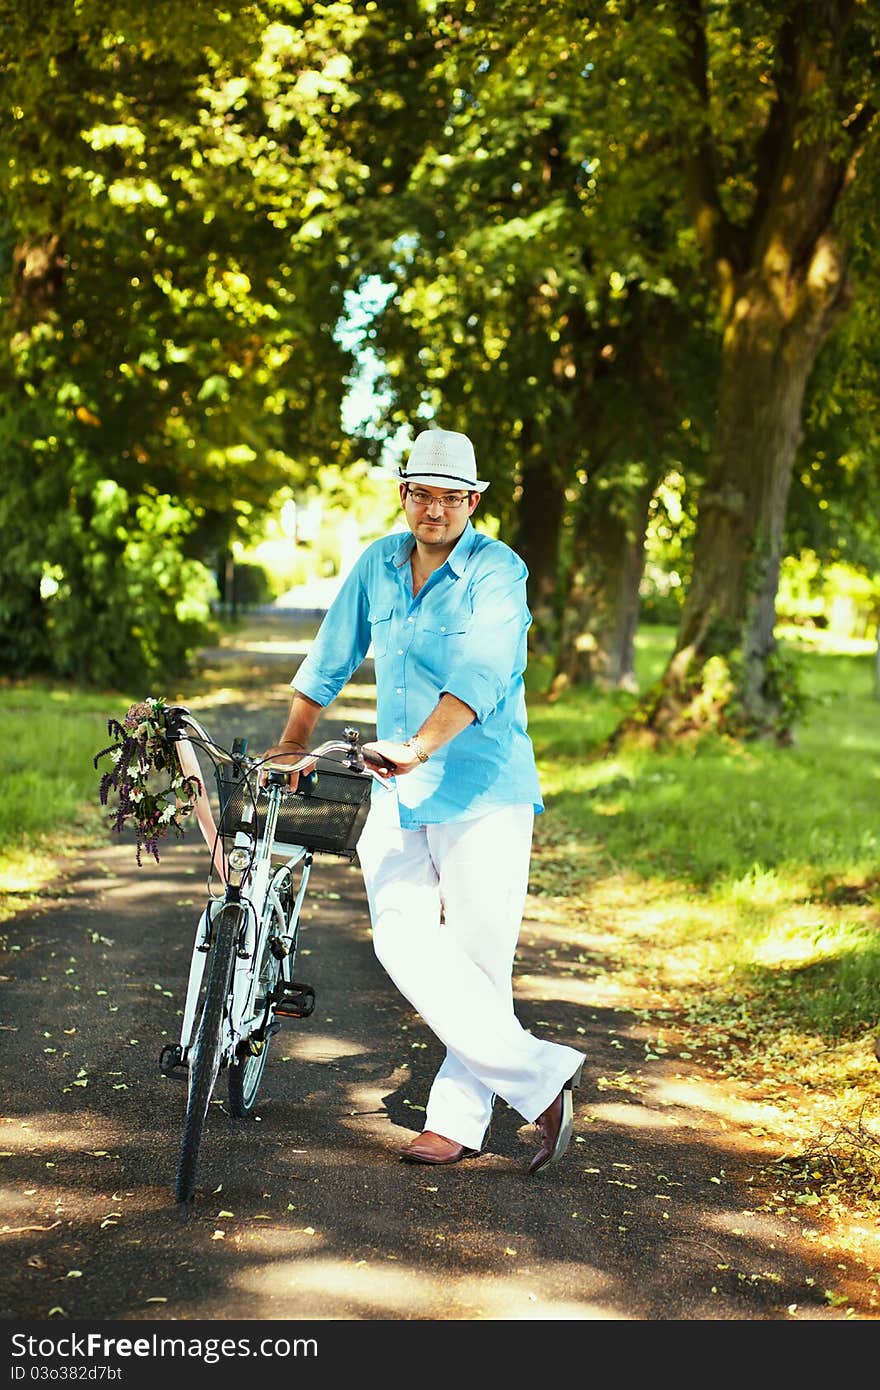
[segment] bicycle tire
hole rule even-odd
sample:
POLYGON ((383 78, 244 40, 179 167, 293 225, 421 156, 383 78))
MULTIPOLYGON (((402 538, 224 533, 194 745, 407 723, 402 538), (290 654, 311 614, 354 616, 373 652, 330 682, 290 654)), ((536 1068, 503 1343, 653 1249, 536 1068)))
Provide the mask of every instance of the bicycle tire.
POLYGON ((208 1109, 219 1070, 222 1020, 229 993, 235 951, 242 915, 240 907, 228 904, 215 920, 207 982, 201 1015, 189 1061, 189 1091, 174 1195, 179 1203, 193 1201, 197 1169, 208 1109))

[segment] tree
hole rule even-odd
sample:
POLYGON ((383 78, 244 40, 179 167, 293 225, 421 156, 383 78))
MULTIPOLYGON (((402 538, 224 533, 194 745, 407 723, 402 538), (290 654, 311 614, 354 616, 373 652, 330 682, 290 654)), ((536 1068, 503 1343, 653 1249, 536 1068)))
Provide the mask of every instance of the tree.
POLYGON ((18 674, 40 668, 101 683, 139 681, 180 667, 208 611, 213 557, 263 508, 280 484, 306 475, 316 460, 345 457, 339 410, 349 358, 332 336, 343 301, 332 216, 357 179, 345 150, 328 148, 322 123, 327 106, 346 103, 347 45, 357 21, 349 4, 326 7, 306 26, 294 26, 300 7, 269 4, 115 4, 86 0, 74 7, 54 1, 33 10, 3 1, 0 45, 9 107, 1 129, 5 155, 1 172, 6 281, 0 305, 0 425, 5 471, 1 518, 8 542, 1 557, 0 650, 5 668, 18 674))
POLYGON ((533 649, 560 679, 631 684, 643 534, 652 490, 682 443, 681 419, 701 414, 705 337, 701 322, 668 277, 672 228, 662 211, 642 209, 633 223, 633 198, 608 208, 596 155, 601 143, 581 90, 585 85, 576 46, 561 38, 558 12, 478 3, 426 9, 416 36, 420 82, 440 115, 423 131, 421 148, 409 131, 407 164, 387 186, 383 213, 353 233, 363 275, 382 275, 392 291, 376 316, 368 341, 384 365, 387 433, 432 419, 468 430, 492 487, 482 503, 528 564, 533 649))
POLYGON ((855 275, 864 289, 818 361, 808 389, 802 442, 799 447, 786 523, 785 554, 810 550, 824 563, 845 563, 868 574, 880 573, 880 519, 876 506, 880 474, 880 343, 873 246, 855 246, 853 258, 855 275))
POLYGON ((656 730, 674 730, 710 721, 737 732, 786 735, 798 706, 774 639, 775 603, 791 476, 800 438, 806 385, 820 349, 853 295, 848 263, 854 226, 876 192, 876 66, 870 7, 850 0, 765 6, 732 4, 709 11, 697 0, 680 0, 670 6, 668 69, 676 88, 663 90, 671 137, 681 143, 685 194, 704 271, 714 280, 722 347, 713 448, 699 506, 693 570, 675 650, 661 690, 645 714, 656 730))

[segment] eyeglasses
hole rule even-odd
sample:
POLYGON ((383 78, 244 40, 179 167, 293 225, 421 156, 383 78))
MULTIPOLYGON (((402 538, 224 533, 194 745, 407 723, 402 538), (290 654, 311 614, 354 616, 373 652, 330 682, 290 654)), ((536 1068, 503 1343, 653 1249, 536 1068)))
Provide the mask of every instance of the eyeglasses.
POLYGON ((444 509, 458 509, 469 499, 469 493, 445 494, 436 496, 422 489, 407 487, 407 495, 417 507, 426 507, 435 501, 444 509))

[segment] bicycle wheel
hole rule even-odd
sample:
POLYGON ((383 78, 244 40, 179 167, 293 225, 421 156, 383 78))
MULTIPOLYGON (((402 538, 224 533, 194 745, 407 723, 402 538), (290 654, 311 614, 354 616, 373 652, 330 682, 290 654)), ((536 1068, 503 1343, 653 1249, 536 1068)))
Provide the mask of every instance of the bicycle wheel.
POLYGON ((229 1069, 228 1086, 230 1109, 235 1118, 245 1118, 252 1113, 267 1060, 274 1019, 273 1002, 278 998, 278 986, 282 973, 282 961, 288 950, 282 941, 288 928, 293 904, 292 886, 289 875, 280 892, 281 916, 273 915, 269 928, 264 934, 258 968, 253 1017, 257 1025, 250 1038, 242 1043, 237 1057, 229 1069))
POLYGON ((243 914, 238 906, 230 905, 221 912, 215 922, 209 970, 200 1020, 189 1058, 189 1092, 175 1190, 177 1202, 191 1201, 194 1193, 197 1166, 208 1108, 220 1065, 222 1023, 229 992, 236 945, 243 914))

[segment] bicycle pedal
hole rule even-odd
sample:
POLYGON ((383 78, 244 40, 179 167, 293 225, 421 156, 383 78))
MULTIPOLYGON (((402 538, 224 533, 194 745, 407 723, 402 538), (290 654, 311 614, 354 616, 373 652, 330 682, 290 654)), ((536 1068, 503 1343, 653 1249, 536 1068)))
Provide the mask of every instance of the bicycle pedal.
POLYGON ((315 990, 309 985, 294 981, 289 985, 282 986, 279 990, 274 1009, 276 1016, 283 1017, 305 1018, 311 1015, 315 1006, 315 990))
POLYGON ((159 1070, 165 1076, 172 1080, 188 1080, 188 1066, 183 1057, 180 1044, 163 1046, 158 1061, 159 1070))

